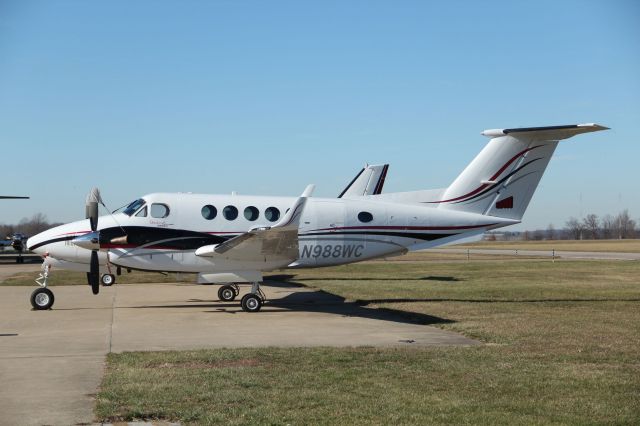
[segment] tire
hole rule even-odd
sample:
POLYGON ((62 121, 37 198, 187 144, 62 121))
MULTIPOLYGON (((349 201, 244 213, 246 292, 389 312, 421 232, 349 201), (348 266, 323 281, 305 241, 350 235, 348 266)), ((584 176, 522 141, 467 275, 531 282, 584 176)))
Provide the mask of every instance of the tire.
POLYGON ((224 285, 219 288, 218 293, 218 298, 222 301, 229 302, 235 300, 237 294, 233 287, 229 285, 224 285))
POLYGON ((47 288, 39 288, 34 290, 30 297, 31 304, 34 310, 46 310, 51 309, 54 303, 54 296, 52 292, 47 288))
POLYGON ((257 294, 249 293, 242 297, 241 302, 241 306, 244 311, 249 313, 254 312, 258 312, 261 308, 262 304, 262 300, 257 294))
POLYGON ((104 286, 110 286, 114 284, 115 284, 116 279, 114 275, 112 274, 103 274, 101 278, 101 284, 104 286))

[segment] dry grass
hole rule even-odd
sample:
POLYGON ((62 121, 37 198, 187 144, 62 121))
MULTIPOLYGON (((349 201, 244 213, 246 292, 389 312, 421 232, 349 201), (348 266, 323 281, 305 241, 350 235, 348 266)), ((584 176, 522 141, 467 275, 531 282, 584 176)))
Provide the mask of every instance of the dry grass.
POLYGON ((580 241, 560 240, 554 241, 483 241, 471 244, 454 246, 457 248, 475 248, 521 250, 545 250, 549 251, 554 250, 562 251, 605 252, 617 252, 640 253, 640 240, 584 240, 580 241))

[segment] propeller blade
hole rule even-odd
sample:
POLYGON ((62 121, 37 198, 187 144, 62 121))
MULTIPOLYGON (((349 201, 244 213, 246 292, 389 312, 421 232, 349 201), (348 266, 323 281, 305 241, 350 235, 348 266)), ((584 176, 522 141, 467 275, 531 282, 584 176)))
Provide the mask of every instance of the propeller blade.
POLYGON ((93 294, 97 295, 99 292, 99 267, 98 252, 94 250, 91 253, 90 267, 90 271, 87 275, 88 281, 91 286, 93 294))
POLYGON ((98 188, 92 188, 86 199, 86 218, 90 220, 91 231, 96 231, 98 224, 98 203, 103 204, 98 188))

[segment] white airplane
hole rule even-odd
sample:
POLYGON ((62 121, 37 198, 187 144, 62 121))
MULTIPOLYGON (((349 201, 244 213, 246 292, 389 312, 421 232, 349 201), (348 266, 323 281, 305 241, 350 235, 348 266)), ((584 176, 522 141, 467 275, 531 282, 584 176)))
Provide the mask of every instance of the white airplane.
MULTIPOLYGON (((490 138, 488 144, 447 188, 381 194, 387 166, 366 166, 338 198, 311 198, 314 185, 309 185, 298 198, 286 197, 168 193, 152 193, 136 200, 117 213, 98 217, 98 203, 103 204, 96 188, 87 197, 87 219, 56 227, 30 238, 27 243, 29 250, 42 254, 48 251, 53 267, 87 272, 88 281, 94 294, 98 294, 100 281, 105 285, 114 283, 113 269, 198 273, 198 282, 223 284, 217 294, 222 301, 233 301, 239 294, 238 283, 252 283, 251 290, 241 298, 242 309, 248 312, 258 312, 266 299, 260 289, 263 273, 279 269, 331 266, 396 255, 442 245, 477 239, 486 231, 519 223, 559 141, 578 134, 608 129, 596 124, 485 130, 482 134, 490 138)), ((50 309, 55 298, 45 284, 34 291, 30 300, 35 310, 50 309)))

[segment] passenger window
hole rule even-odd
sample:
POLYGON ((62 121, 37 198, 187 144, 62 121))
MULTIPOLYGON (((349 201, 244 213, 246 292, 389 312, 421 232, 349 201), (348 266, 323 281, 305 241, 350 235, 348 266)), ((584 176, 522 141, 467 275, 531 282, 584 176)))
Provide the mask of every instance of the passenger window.
POLYGON ((231 221, 236 219, 238 215, 238 210, 236 207, 229 205, 230 206, 226 206, 223 210, 223 215, 226 219, 231 221))
POLYGON ((257 208, 253 206, 250 206, 245 208, 244 212, 244 216, 247 220, 252 221, 253 221, 257 220, 259 216, 259 212, 257 208))
POLYGON ((280 215, 280 211, 275 207, 268 207, 265 211, 265 216, 268 221, 273 222, 277 221, 279 219, 280 215))
POLYGON ((134 216, 139 217, 146 217, 147 215, 147 206, 143 206, 145 207, 138 211, 138 213, 134 216))
POLYGON ((206 206, 202 207, 201 212, 202 215, 205 219, 210 220, 214 219, 217 215, 217 210, 214 206, 210 205, 204 205, 206 206))
POLYGON ((358 219, 360 222, 367 223, 372 221, 373 219, 373 217, 371 213, 362 211, 358 215, 358 219))
POLYGON ((150 213, 153 218, 166 218, 169 214, 169 208, 167 205, 158 203, 153 203, 151 206, 150 213))

